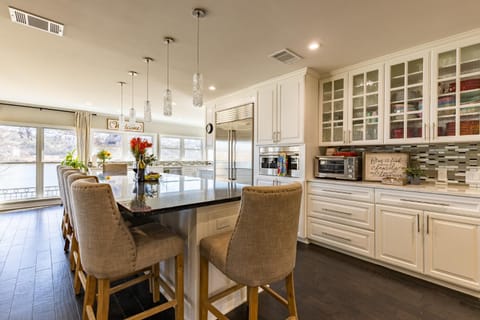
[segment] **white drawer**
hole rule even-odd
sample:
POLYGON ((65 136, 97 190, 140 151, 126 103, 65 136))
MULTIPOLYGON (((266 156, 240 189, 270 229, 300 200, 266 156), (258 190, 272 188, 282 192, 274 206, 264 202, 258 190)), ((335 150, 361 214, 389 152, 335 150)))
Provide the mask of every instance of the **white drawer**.
POLYGON ((478 198, 444 195, 429 193, 414 192, 380 189, 376 189, 375 199, 377 204, 383 204, 421 210, 430 210, 442 213, 450 213, 469 216, 480 217, 480 202, 478 198))
POLYGON ((375 193, 373 188, 365 187, 359 187, 347 185, 339 184, 334 184, 310 182, 308 185, 308 193, 311 194, 330 197, 351 200, 367 202, 374 202, 374 197, 375 193))
POLYGON ((308 195, 308 215, 312 217, 362 228, 368 229, 373 231, 375 223, 374 222, 374 204, 370 203, 361 202, 346 200, 339 201, 328 197, 313 195, 308 195))
POLYGON ((330 222, 308 217, 308 235, 309 239, 348 251, 354 253, 374 258, 374 232, 330 222))

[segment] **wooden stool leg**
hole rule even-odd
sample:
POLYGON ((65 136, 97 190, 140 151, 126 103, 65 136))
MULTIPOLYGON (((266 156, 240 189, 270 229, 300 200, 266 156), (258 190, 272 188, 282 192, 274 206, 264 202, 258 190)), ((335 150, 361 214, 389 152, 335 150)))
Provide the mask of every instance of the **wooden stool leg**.
POLYGON ((160 287, 159 274, 160 270, 159 263, 157 263, 152 266, 152 274, 151 289, 153 297, 153 302, 156 303, 160 300, 160 287))
POLYGON ((93 313, 93 306, 95 301, 96 291, 96 287, 97 281, 95 277, 88 275, 87 276, 85 292, 83 308, 82 315, 82 319, 90 319, 87 315, 87 309, 90 309, 90 313, 93 313))
POLYGON ((257 320, 258 318, 258 287, 252 287, 248 286, 247 288, 249 305, 249 320, 257 320))
POLYGON ((200 281, 199 304, 199 320, 207 320, 208 312, 206 305, 208 302, 208 280, 209 282, 208 275, 209 277, 208 270, 209 264, 208 260, 204 257, 200 255, 200 281))
POLYGON ((295 319, 298 317, 297 312, 296 301, 295 296, 294 283, 293 276, 293 272, 287 276, 286 281, 287 300, 288 302, 289 315, 295 317, 295 319))
POLYGON ((110 293, 109 295, 110 284, 110 280, 108 279, 98 279, 98 286, 97 309, 97 313, 96 320, 108 320, 109 307, 110 293))
POLYGON ((175 320, 184 320, 184 267, 183 254, 181 254, 175 257, 175 292, 177 303, 175 310, 175 320))
POLYGON ((75 269, 75 265, 74 252, 78 251, 78 243, 76 239, 75 234, 72 234, 71 248, 70 249, 69 255, 70 267, 71 271, 74 271, 75 269))
MULTIPOLYGON (((80 273, 84 272, 83 271, 82 266, 80 260, 79 253, 77 252, 75 253, 74 254, 74 259, 76 255, 76 259, 75 267, 74 280, 74 291, 76 295, 80 294, 81 286, 82 284, 80 280, 80 273)), ((85 290, 86 292, 86 287, 85 290)))

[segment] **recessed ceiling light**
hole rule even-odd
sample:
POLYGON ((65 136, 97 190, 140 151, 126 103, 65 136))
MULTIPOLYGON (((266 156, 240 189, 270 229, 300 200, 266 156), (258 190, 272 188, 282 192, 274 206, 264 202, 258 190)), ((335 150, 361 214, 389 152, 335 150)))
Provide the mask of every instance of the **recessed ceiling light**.
POLYGON ((216 89, 216 87, 212 85, 211 85, 207 88, 211 91, 215 91, 216 89))
POLYGON ((317 50, 320 46, 318 42, 311 42, 308 46, 309 49, 312 50, 317 50))

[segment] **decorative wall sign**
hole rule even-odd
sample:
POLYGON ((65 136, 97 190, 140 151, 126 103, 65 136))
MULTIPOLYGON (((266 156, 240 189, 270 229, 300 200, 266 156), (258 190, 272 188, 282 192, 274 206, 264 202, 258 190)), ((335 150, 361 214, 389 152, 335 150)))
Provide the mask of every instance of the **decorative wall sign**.
MULTIPOLYGON (((121 130, 127 131, 140 132, 144 132, 144 123, 142 122, 136 122, 133 126, 131 125, 127 122, 125 122, 124 128, 121 130)), ((110 130, 119 130, 119 123, 118 119, 107 119, 107 129, 110 130)))
POLYGON ((363 179, 367 181, 381 181, 385 178, 403 179, 406 175, 405 170, 407 168, 409 159, 409 153, 375 153, 367 152, 364 154, 363 179))

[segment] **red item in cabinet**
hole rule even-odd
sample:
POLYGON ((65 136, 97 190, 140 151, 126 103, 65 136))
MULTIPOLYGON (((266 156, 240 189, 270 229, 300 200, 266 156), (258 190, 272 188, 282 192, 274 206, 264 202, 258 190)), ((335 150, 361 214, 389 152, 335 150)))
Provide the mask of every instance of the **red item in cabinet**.
POLYGON ((404 133, 404 129, 402 128, 395 128, 391 130, 391 138, 397 139, 399 138, 403 138, 404 133))
POLYGON ((476 89, 480 88, 480 79, 467 79, 469 80, 465 80, 461 81, 461 91, 476 89))

